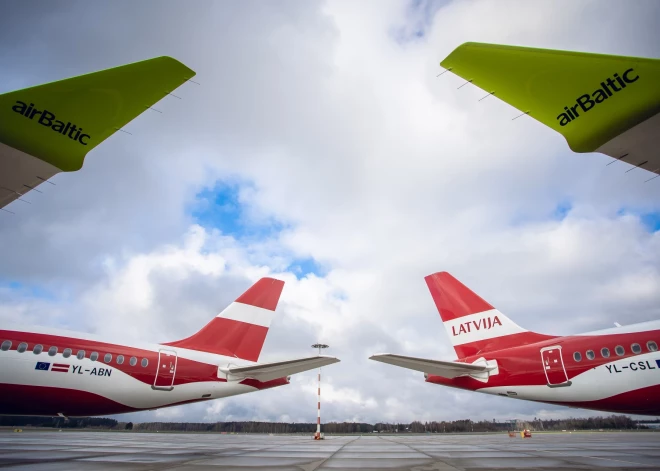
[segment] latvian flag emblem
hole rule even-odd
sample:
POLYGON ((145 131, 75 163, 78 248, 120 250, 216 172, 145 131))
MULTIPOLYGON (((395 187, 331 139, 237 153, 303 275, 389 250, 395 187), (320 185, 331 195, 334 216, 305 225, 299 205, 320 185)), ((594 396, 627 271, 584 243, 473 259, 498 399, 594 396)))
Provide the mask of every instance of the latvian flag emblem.
POLYGON ((49 362, 37 362, 35 369, 43 371, 49 371, 56 372, 68 372, 70 365, 66 364, 60 364, 54 363, 51 367, 49 362))

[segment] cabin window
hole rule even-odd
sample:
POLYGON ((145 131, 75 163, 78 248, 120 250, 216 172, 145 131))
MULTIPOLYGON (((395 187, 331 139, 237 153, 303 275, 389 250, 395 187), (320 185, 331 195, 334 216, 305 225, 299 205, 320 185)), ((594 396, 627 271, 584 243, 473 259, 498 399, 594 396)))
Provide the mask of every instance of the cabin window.
POLYGON ((110 363, 112 359, 112 354, 108 353, 106 353, 104 357, 104 362, 106 363, 110 363))
POLYGON ((593 360, 595 357, 595 353, 591 350, 587 350, 586 352, 586 356, 589 360, 593 360))
POLYGON ((69 348, 65 348, 63 352, 63 358, 68 358, 72 354, 72 350, 69 348))
POLYGON ((605 358, 611 357, 610 356, 610 352, 608 348, 606 347, 605 347, 601 349, 601 355, 605 358))
POLYGON ((579 352, 574 352, 573 357, 576 362, 580 362, 582 359, 581 353, 579 352))
POLYGON ((4 340, 6 341, 3 341, 1 347, 0 345, 0 349, 3 351, 6 351, 10 349, 12 344, 12 342, 8 340, 4 340))
POLYGON ((22 353, 26 351, 28 346, 28 344, 24 342, 23 342, 19 344, 17 348, 17 352, 22 353))
POLYGON ((631 345, 631 349, 634 354, 640 354, 642 350, 641 346, 639 344, 635 343, 631 345))
POLYGON ((40 354, 43 350, 43 346, 40 344, 38 344, 34 346, 33 351, 34 354, 40 354))
POLYGON ((81 360, 85 358, 85 350, 79 350, 77 353, 76 357, 80 360, 81 360))
POLYGON ((146 367, 148 364, 148 360, 147 358, 143 358, 141 361, 141 365, 142 367, 146 367))
POLYGON ((131 357, 129 362, 130 366, 135 366, 137 363, 137 358, 135 357, 131 357))
POLYGON ((618 356, 622 356, 625 354, 625 350, 623 346, 618 345, 618 346, 615 347, 615 351, 618 356))
POLYGON ((654 341, 648 341, 647 344, 647 348, 650 352, 654 352, 658 350, 658 347, 656 342, 654 341))
POLYGON ((54 346, 51 346, 48 351, 48 355, 50 356, 54 356, 56 355, 58 351, 58 347, 54 346))
POLYGON ((117 364, 122 365, 124 361, 124 356, 122 355, 118 355, 116 359, 117 364))
POLYGON ((96 361, 98 358, 99 354, 96 352, 92 352, 90 356, 90 360, 92 361, 96 361))

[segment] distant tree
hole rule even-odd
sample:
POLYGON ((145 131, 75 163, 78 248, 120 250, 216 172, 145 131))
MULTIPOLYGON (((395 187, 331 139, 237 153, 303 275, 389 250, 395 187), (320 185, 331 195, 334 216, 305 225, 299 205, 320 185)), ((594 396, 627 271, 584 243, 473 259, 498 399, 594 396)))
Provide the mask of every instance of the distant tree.
MULTIPOLYGON (((115 419, 99 418, 82 418, 65 420, 61 418, 40 417, 1 416, 0 426, 31 426, 36 427, 118 429, 148 431, 166 431, 232 433, 283 433, 290 434, 297 433, 312 434, 316 428, 316 423, 237 422, 197 423, 161 423, 157 422, 145 423, 118 423, 115 419)), ((510 427, 509 422, 492 422, 485 420, 474 422, 469 419, 451 421, 399 423, 379 423, 373 424, 349 422, 330 422, 322 425, 322 432, 331 434, 371 433, 375 430, 384 433, 404 433, 408 431, 415 433, 426 433, 501 432, 506 432, 510 427)), ((637 423, 628 417, 611 415, 607 417, 573 418, 557 420, 544 420, 537 418, 528 422, 521 420, 517 426, 535 430, 620 430, 637 428, 637 423)), ((650 420, 647 422, 659 422, 650 420)))

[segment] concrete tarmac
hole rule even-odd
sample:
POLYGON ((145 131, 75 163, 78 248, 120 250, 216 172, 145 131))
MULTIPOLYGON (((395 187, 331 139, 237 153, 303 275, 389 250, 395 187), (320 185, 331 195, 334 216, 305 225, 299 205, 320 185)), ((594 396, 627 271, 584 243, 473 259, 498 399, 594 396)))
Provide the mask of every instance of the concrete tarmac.
POLYGON ((320 442, 305 436, 285 436, 67 431, 60 432, 26 431, 19 433, 4 431, 0 433, 0 469, 61 471, 68 470, 201 470, 237 469, 242 471, 271 469, 299 471, 346 470, 390 470, 441 471, 468 470, 478 471, 515 469, 544 470, 660 470, 660 432, 535 434, 531 439, 509 438, 506 434, 488 435, 455 435, 331 436, 320 442))

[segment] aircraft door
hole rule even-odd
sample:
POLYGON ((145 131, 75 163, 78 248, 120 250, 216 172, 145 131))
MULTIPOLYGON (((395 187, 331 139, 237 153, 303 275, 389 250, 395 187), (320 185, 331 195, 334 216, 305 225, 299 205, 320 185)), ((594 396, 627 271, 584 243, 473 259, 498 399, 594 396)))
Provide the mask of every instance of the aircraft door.
POLYGON ((154 389, 172 391, 174 379, 176 372, 177 360, 177 356, 176 352, 172 350, 160 349, 159 352, 158 367, 153 388, 154 389))
POLYGON ((547 384, 550 387, 563 387, 571 385, 566 372, 563 360, 561 348, 560 346, 552 346, 550 347, 545 347, 540 350, 543 368, 546 376, 547 384))

